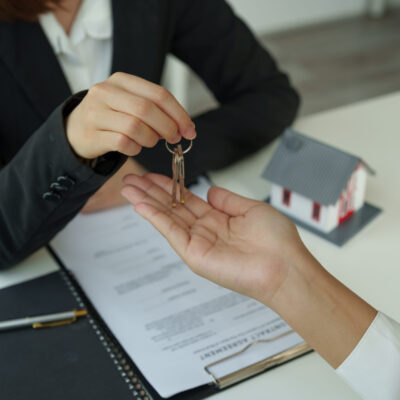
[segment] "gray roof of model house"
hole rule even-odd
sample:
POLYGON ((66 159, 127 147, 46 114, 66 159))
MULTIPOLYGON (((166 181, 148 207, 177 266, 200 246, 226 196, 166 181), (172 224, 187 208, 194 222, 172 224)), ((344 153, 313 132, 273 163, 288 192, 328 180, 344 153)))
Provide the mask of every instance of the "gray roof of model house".
POLYGON ((375 173, 360 158, 308 137, 291 130, 286 130, 278 147, 271 161, 262 176, 270 181, 283 187, 315 201, 323 205, 330 205, 336 203, 358 164, 362 162, 370 173, 375 173))

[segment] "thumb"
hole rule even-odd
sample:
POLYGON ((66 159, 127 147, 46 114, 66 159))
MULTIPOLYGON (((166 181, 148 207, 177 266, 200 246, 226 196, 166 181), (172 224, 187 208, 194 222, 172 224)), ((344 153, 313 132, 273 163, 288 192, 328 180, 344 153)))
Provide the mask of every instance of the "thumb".
POLYGON ((241 196, 222 188, 216 187, 212 187, 208 193, 208 200, 209 204, 218 210, 223 212, 231 216, 237 216, 244 215, 249 209, 258 204, 257 200, 254 200, 241 196))

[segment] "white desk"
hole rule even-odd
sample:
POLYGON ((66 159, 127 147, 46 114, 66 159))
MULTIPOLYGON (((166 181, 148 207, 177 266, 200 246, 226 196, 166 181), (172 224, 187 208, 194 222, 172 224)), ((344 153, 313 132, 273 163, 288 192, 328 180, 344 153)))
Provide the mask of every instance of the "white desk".
MULTIPOLYGON (((400 92, 390 95, 308 117, 299 120, 295 128, 302 132, 360 156, 377 171, 377 176, 369 178, 367 193, 368 201, 383 208, 384 212, 358 235, 340 249, 305 231, 301 231, 301 235, 306 244, 328 270, 373 305, 396 319, 400 320, 400 293, 398 286, 400 279, 400 254, 398 250, 400 242, 400 166, 398 162, 400 147, 400 136, 398 129, 400 118, 400 92)), ((336 376, 334 372, 317 354, 313 353, 279 367, 216 395, 212 396, 212 400, 241 400, 245 398, 257 399, 276 398, 282 400, 355 400, 359 398, 336 376)), ((264 200, 268 192, 268 183, 259 177, 268 162, 273 150, 269 148, 244 161, 221 172, 212 174, 212 179, 218 184, 245 195, 264 200)), ((7 271, 0 272, 0 288, 26 280, 56 270, 57 266, 45 250, 41 250, 21 264, 7 271)))

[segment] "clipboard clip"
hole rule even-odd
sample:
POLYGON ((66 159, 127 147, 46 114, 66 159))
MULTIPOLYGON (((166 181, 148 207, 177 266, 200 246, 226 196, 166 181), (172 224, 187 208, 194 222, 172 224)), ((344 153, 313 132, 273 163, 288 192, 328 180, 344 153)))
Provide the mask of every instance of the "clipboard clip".
POLYGON ((215 385, 220 389, 225 388, 246 379, 263 371, 285 362, 291 359, 306 353, 312 350, 310 346, 305 342, 253 364, 218 378, 212 373, 211 368, 215 366, 223 363, 228 360, 232 359, 246 352, 250 348, 261 343, 269 343, 277 340, 296 332, 293 329, 268 339, 257 340, 249 344, 239 351, 209 364, 204 367, 205 371, 210 375, 215 385))

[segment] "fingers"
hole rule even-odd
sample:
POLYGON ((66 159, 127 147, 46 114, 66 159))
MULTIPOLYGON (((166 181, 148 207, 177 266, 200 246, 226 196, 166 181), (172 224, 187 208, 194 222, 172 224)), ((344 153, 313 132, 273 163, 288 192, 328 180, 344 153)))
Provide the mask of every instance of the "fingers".
MULTIPOLYGON (((179 216, 192 227, 196 224, 196 228, 202 227, 210 233, 215 232, 226 233, 227 218, 226 214, 214 209, 207 203, 187 190, 185 190, 185 206, 180 205, 176 208, 172 209, 174 213, 179 216)), ((131 175, 124 178, 125 183, 134 185, 139 187, 153 197, 161 202, 170 210, 171 208, 171 197, 169 194, 172 190, 172 180, 164 175, 149 173, 142 177, 131 175)))
POLYGON ((121 193, 123 197, 124 197, 136 206, 143 203, 152 205, 152 206, 157 208, 161 212, 173 219, 178 225, 187 230, 193 222, 192 218, 188 214, 184 215, 180 209, 179 213, 166 206, 150 195, 143 190, 136 186, 132 185, 127 185, 122 188, 121 193))
POLYGON ((231 216, 235 216, 244 215, 251 208, 259 204, 259 202, 240 196, 229 191, 218 187, 212 187, 208 193, 208 200, 211 205, 217 209, 231 216))
POLYGON ((177 223, 172 217, 153 205, 146 203, 140 203, 135 206, 135 211, 151 223, 167 240, 183 259, 185 256, 186 250, 190 241, 190 233, 177 223))
MULTIPOLYGON (((148 195, 148 201, 150 198, 153 202, 155 201, 159 204, 164 206, 167 210, 171 211, 171 195, 158 185, 154 183, 149 179, 147 178, 149 174, 148 173, 145 177, 141 177, 136 175, 129 175, 123 180, 126 185, 130 185, 140 189, 148 195)), ((183 206, 178 207, 173 209, 173 213, 177 215, 189 225, 191 225, 195 222, 196 216, 191 213, 187 208, 183 206)))
POLYGON ((111 151, 115 151, 119 152, 128 156, 135 156, 141 152, 142 148, 141 146, 127 136, 116 132, 103 131, 98 132, 98 140, 100 144, 99 149, 99 153, 105 153, 111 151))
POLYGON ((112 131, 123 134, 136 142, 139 146, 146 147, 154 147, 157 143, 160 137, 153 129, 134 116, 130 115, 124 113, 106 109, 96 114, 92 115, 93 120, 96 121, 98 130, 112 131))
POLYGON ((128 128, 136 129, 135 121, 151 128, 155 134, 156 141, 151 147, 155 146, 160 136, 171 143, 176 143, 180 141, 181 137, 179 133, 179 128, 175 120, 159 108, 155 103, 148 99, 134 94, 108 83, 101 84, 106 95, 103 98, 106 105, 110 108, 126 115, 125 119, 129 119, 133 125, 127 124, 128 128))
POLYGON ((135 205, 135 211, 151 223, 167 240, 175 250, 194 272, 202 274, 195 270, 195 263, 193 258, 202 257, 209 249, 211 245, 217 241, 217 231, 213 231, 199 224, 188 226, 175 213, 172 208, 168 209, 161 204, 156 202, 153 198, 149 198, 146 193, 133 186, 127 186, 122 189, 122 195, 124 196, 135 205), (189 257, 189 252, 194 257, 189 257))
POLYGON ((178 130, 180 135, 187 139, 195 139, 196 134, 194 125, 190 117, 185 110, 168 90, 160 86, 135 76, 119 72, 112 75, 109 79, 113 84, 135 95, 149 100, 155 104, 177 124, 178 130))
MULTIPOLYGON (((197 196, 190 192, 189 190, 185 189, 185 207, 194 215, 198 218, 201 217, 213 208, 206 202, 201 199, 197 196)), ((156 185, 162 188, 168 194, 172 192, 172 180, 164 175, 158 174, 150 173, 146 174, 146 178, 153 182, 156 185)))
POLYGON ((171 143, 178 143, 182 137, 193 139, 196 135, 193 123, 184 109, 168 91, 160 86, 129 74, 116 73, 106 80, 91 87, 82 101, 71 113, 66 119, 65 123, 68 142, 77 155, 89 159, 95 158, 110 151, 118 151, 128 155, 136 155, 142 147, 154 147, 161 137, 171 143), (116 132, 116 136, 108 141, 102 142, 105 137, 99 138, 98 133, 104 131, 108 133, 116 132), (134 146, 130 141, 137 143, 134 146))

